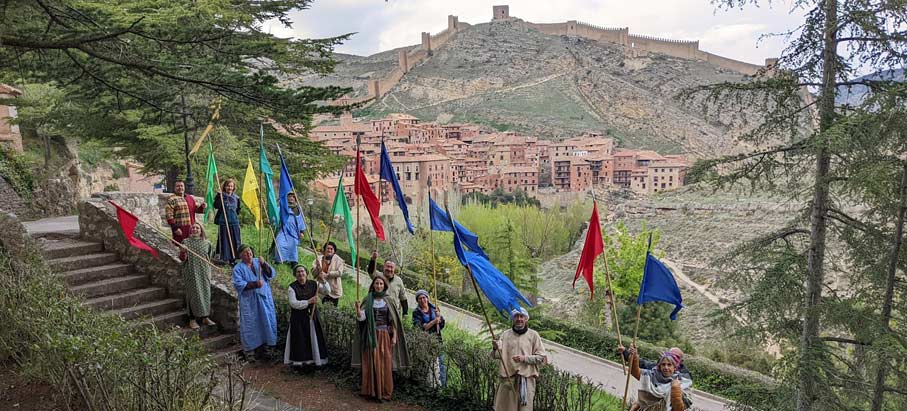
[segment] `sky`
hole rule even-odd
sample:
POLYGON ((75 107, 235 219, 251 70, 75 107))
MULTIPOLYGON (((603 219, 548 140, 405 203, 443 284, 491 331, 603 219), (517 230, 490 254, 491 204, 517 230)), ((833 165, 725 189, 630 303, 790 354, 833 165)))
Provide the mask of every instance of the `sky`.
POLYGON ((356 32, 351 39, 336 48, 337 52, 360 55, 369 55, 398 47, 420 43, 421 31, 437 33, 447 28, 447 15, 457 15, 460 21, 474 24, 491 21, 493 5, 506 4, 510 6, 510 15, 533 23, 551 23, 575 20, 605 27, 629 27, 630 34, 641 34, 679 40, 700 40, 700 49, 722 56, 762 65, 765 59, 778 56, 785 45, 783 37, 759 38, 765 34, 780 33, 794 28, 803 21, 800 12, 791 13, 790 0, 761 1, 761 7, 749 6, 742 9, 720 10, 708 0, 494 0, 315 0, 310 9, 291 12, 292 27, 286 27, 276 21, 265 23, 265 30, 280 37, 321 38, 356 32))

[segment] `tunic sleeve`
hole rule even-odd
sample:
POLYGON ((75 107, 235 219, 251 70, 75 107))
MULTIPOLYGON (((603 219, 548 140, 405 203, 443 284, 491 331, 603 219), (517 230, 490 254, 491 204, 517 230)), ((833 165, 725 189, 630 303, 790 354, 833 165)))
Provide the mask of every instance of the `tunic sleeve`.
POLYGON ((290 306, 294 309, 300 310, 304 309, 308 307, 308 300, 298 300, 295 291, 291 285, 288 289, 288 301, 290 306))
POLYGON ((525 362, 530 365, 543 364, 547 361, 547 354, 544 347, 540 337, 536 334, 534 337, 532 347, 532 354, 525 357, 525 362))
POLYGON ((165 210, 165 215, 166 219, 170 225, 174 225, 174 210, 173 203, 169 198, 166 203, 165 210))
POLYGON ((244 278, 244 274, 243 272, 244 268, 244 264, 240 263, 235 266, 233 270, 232 276, 232 280, 234 287, 238 293, 242 293, 246 288, 248 281, 244 278))

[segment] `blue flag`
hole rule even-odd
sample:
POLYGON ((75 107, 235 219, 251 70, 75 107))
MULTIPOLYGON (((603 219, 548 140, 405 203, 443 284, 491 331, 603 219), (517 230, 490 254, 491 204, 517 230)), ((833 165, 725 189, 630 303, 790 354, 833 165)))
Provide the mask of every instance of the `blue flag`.
POLYGON ((461 229, 466 230, 452 218, 449 213, 444 211, 442 215, 437 216, 443 218, 452 227, 457 227, 453 231, 453 243, 455 251, 459 260, 464 267, 469 267, 470 271, 478 286, 498 312, 509 318, 511 310, 519 307, 521 302, 530 308, 532 304, 521 294, 512 281, 491 264, 485 256, 472 252, 464 250, 461 243, 461 229))
POLYGON ((637 301, 638 305, 644 304, 648 302, 659 301, 669 303, 675 306, 670 315, 671 320, 677 320, 677 313, 683 308, 681 292, 671 271, 659 260, 655 257, 647 250, 646 260, 644 269, 644 273, 637 301))
POLYGON ((394 170, 385 145, 382 139, 381 147, 380 179, 390 182, 395 194, 396 199, 404 217, 408 231, 412 234, 414 234, 414 229, 409 218, 408 208, 406 203, 405 198, 394 170))
POLYGON ((454 224, 457 227, 460 240, 473 252, 489 260, 487 255, 478 243, 478 236, 473 233, 455 221, 451 224, 447 217, 446 213, 429 195, 430 207, 430 226, 431 230, 440 231, 453 231, 454 224))
MULTIPOLYGON (((287 197, 294 189, 286 163, 278 144, 279 155, 281 166, 279 189, 279 205, 280 221, 286 221, 292 217, 296 217, 296 214, 291 212, 289 206, 287 197)), ((297 204, 300 210, 299 216, 300 224, 297 230, 290 235, 298 240, 298 231, 306 231, 306 225, 304 221, 301 204, 298 203, 299 199, 297 197, 297 204)))

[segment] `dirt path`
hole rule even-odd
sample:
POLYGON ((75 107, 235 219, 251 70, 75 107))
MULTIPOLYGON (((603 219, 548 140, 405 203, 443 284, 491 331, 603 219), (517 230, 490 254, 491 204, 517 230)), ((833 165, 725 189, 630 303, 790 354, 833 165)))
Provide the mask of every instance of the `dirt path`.
POLYGON ((421 407, 397 401, 378 403, 359 396, 357 391, 340 387, 328 380, 326 373, 315 371, 304 374, 291 373, 287 368, 281 365, 262 367, 247 367, 243 373, 256 388, 293 406, 297 406, 305 410, 340 411, 426 411, 421 407))
MULTIPOLYGON (((55 391, 49 384, 32 381, 25 377, 18 375, 14 365, 7 363, 0 363, 0 410, 45 411, 67 410, 65 402, 57 400, 55 391)), ((75 403, 69 405, 74 410, 83 410, 81 404, 75 403)))

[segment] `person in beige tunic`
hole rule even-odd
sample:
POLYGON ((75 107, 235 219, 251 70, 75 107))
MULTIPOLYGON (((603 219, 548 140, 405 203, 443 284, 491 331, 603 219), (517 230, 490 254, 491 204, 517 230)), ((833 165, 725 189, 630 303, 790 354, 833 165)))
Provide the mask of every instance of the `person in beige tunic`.
POLYGON ((322 302, 332 304, 336 306, 343 294, 341 277, 344 270, 344 260, 336 254, 336 244, 333 242, 328 242, 322 247, 323 254, 317 256, 313 264, 312 271, 314 279, 320 284, 325 283, 330 287, 330 292, 323 296, 322 302))
POLYGON ((522 308, 511 311, 513 328, 501 334, 498 340, 493 341, 493 349, 492 356, 499 361, 499 373, 500 379, 495 396, 494 411, 532 411, 534 398, 536 381, 540 374, 540 367, 547 362, 547 355, 539 335, 536 331, 529 329, 527 324, 529 317, 528 312, 522 308))
POLYGON ((399 314, 403 317, 407 316, 409 311, 408 302, 406 295, 405 285, 403 283, 403 279, 398 276, 396 270, 396 263, 391 260, 385 260, 380 273, 376 270, 377 266, 378 252, 374 251, 368 264, 366 271, 372 279, 379 274, 384 276, 388 281, 386 298, 394 302, 396 306, 402 310, 399 314))

